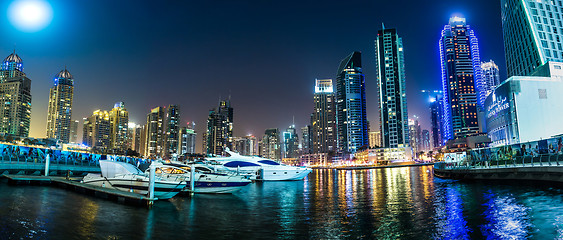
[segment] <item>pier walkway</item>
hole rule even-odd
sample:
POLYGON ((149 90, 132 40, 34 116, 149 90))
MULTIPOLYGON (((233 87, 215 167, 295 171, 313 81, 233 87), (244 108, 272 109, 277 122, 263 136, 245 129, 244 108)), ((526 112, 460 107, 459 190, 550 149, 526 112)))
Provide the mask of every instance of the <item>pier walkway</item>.
POLYGON ((502 180, 524 180, 545 181, 563 183, 563 154, 554 153, 552 154, 545 154, 534 156, 517 156, 501 158, 492 157, 488 159, 474 158, 469 156, 464 160, 460 162, 445 162, 435 163, 434 168, 434 173, 437 177, 453 179, 479 179, 502 180))
POLYGON ((80 183, 80 178, 70 178, 47 176, 33 176, 11 175, 0 175, 1 177, 8 179, 8 184, 23 185, 49 185, 58 187, 80 193, 111 200, 121 203, 144 206, 151 206, 156 199, 157 198, 151 199, 144 195, 108 188, 99 187, 86 184, 80 183))

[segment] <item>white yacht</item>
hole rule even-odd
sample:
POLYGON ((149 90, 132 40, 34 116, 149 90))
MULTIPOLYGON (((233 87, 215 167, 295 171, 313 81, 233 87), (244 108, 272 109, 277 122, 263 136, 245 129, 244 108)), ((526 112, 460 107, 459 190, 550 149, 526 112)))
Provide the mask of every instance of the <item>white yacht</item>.
POLYGON ((285 165, 276 161, 256 156, 244 156, 226 149, 225 151, 231 156, 225 157, 209 157, 205 160, 220 162, 220 167, 216 167, 217 170, 236 172, 241 175, 247 176, 252 180, 269 181, 292 180, 302 180, 312 171, 310 168, 285 165))
MULTIPOLYGON (((90 173, 83 178, 82 183, 102 187, 118 189, 118 190, 132 192, 144 195, 148 195, 149 181, 149 176, 133 165, 127 163, 104 160, 99 161, 102 174, 96 174, 90 173)), ((156 177, 155 179, 154 196, 159 199, 168 199, 173 197, 186 187, 187 183, 182 180, 175 180, 156 177)))
MULTIPOLYGON (((195 171, 194 193, 232 193, 238 191, 252 182, 245 177, 234 174, 233 173, 229 174, 218 173, 209 168, 199 164, 195 166, 195 171)), ((189 185, 183 190, 188 192, 191 176, 191 166, 178 163, 166 163, 154 161, 151 166, 154 165, 156 169, 156 174, 163 178, 178 181, 186 181, 189 185)))

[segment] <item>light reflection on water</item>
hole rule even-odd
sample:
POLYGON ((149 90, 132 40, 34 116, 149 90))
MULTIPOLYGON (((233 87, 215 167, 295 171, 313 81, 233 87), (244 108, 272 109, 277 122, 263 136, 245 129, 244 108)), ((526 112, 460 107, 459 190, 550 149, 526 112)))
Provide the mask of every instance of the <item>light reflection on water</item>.
POLYGON ((37 238, 64 239, 116 238, 153 239, 187 238, 200 239, 444 239, 520 239, 525 238, 546 239, 563 238, 563 195, 560 189, 532 185, 489 182, 461 182, 434 178, 430 167, 409 167, 365 170, 316 170, 304 181, 253 183, 238 193, 230 195, 197 195, 192 198, 178 197, 169 201, 157 202, 151 210, 116 203, 55 188, 32 186, 12 186, 0 182, 0 239, 37 238))

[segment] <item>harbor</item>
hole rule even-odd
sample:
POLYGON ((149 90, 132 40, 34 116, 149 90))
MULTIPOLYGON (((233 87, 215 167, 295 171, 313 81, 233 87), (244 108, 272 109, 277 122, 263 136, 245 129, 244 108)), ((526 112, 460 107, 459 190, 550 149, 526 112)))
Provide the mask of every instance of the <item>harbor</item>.
POLYGON ((430 166, 361 170, 315 170, 302 181, 288 181, 256 182, 232 194, 196 194, 190 197, 178 196, 166 201, 157 201, 151 209, 121 203, 56 187, 6 184, 7 179, 0 180, 0 223, 0 238, 107 239, 170 239, 178 236, 194 239, 376 239, 389 237, 405 239, 416 239, 423 235, 425 239, 498 239, 502 236, 512 236, 517 239, 556 239, 562 237, 563 193, 560 189, 529 183, 470 182, 440 179, 433 176, 430 166))

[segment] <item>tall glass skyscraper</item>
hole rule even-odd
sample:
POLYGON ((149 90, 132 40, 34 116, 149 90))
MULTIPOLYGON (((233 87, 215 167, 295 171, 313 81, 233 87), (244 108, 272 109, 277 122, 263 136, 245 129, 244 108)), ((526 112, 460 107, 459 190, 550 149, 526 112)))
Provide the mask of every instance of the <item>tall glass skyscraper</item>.
POLYGON ((169 105, 167 109, 166 122, 166 134, 165 139, 166 137, 165 144, 165 159, 169 159, 175 154, 179 154, 178 148, 179 134, 180 129, 179 125, 180 117, 180 109, 178 105, 169 105))
POLYGON ((337 127, 337 143, 338 151, 343 152, 355 153, 359 148, 369 145, 368 128, 366 113, 365 80, 362 70, 361 63, 361 52, 354 52, 342 60, 337 73, 336 89, 337 127))
POLYGON ((312 128, 311 133, 312 153, 327 153, 336 150, 336 103, 332 79, 316 79, 314 98, 314 111, 311 116, 311 124, 312 128))
POLYGON ((207 129, 206 133, 204 137, 204 151, 209 154, 221 155, 226 147, 233 150, 233 109, 229 100, 220 101, 218 108, 210 109, 207 122, 207 129))
POLYGON ((498 66, 493 62, 495 61, 490 60, 489 62, 485 62, 481 63, 481 67, 483 76, 483 80, 485 84, 486 91, 486 95, 490 94, 495 88, 497 86, 500 84, 500 79, 499 70, 498 66))
POLYGON ((395 29, 383 29, 378 31, 378 35, 375 41, 376 60, 378 77, 379 96, 378 100, 380 112, 380 118, 382 142, 382 146, 388 148, 407 147, 409 144, 409 134, 407 104, 404 62, 402 39, 398 35, 395 29))
POLYGON ((71 123, 73 95, 74 85, 73 87, 74 81, 73 77, 66 68, 56 75, 54 79, 54 85, 50 90, 48 111, 47 128, 47 138, 59 139, 62 143, 66 143, 70 142, 71 132, 71 123))
POLYGON ((443 100, 443 122, 442 141, 474 135, 480 133, 479 118, 479 111, 484 109, 485 90, 481 74, 478 42, 472 29, 466 23, 466 18, 452 17, 441 33, 441 37, 439 42, 442 78, 443 100))
POLYGON ((128 136, 129 120, 128 113, 123 102, 119 102, 114 104, 114 108, 109 112, 110 122, 111 127, 110 134, 111 138, 110 143, 112 149, 117 153, 124 153, 128 148, 128 136))
POLYGON ((561 1, 531 0, 501 0, 501 5, 502 23, 506 62, 507 67, 508 77, 515 76, 528 76, 538 67, 550 61, 563 62, 563 50, 561 41, 563 41, 563 5, 561 1))
POLYGON ((31 81, 23 71, 23 60, 14 52, 4 59, 1 66, 0 73, 0 133, 22 137, 27 137, 30 129, 31 111, 31 81))

